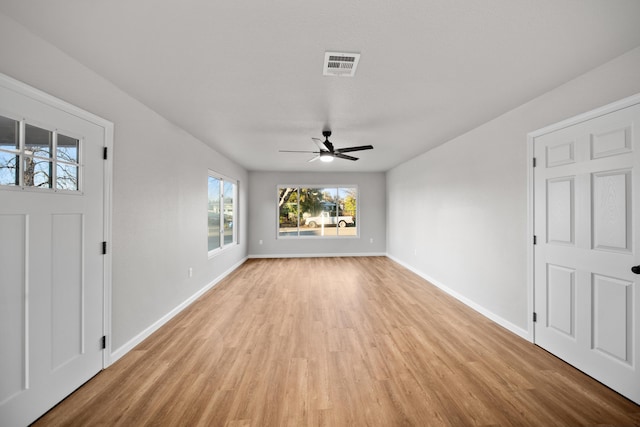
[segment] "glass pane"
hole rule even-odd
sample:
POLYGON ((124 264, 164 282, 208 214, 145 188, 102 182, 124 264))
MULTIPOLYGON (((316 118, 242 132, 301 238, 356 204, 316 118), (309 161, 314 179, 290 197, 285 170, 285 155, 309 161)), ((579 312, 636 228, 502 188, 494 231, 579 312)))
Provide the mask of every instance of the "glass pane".
POLYGON ((29 157, 25 157, 24 166, 24 185, 26 186, 44 188, 52 188, 51 178, 52 166, 52 162, 46 160, 36 159, 29 157))
POLYGON ((234 238, 233 233, 234 204, 235 192, 235 185, 232 183, 224 182, 223 186, 224 198, 224 213, 223 217, 224 225, 224 245, 231 243, 233 243, 234 238))
POLYGON ((356 212, 357 192, 357 188, 339 188, 338 193, 337 206, 339 214, 338 229, 338 234, 342 236, 357 236, 356 219, 356 212))
POLYGON ((69 137, 58 133, 57 142, 57 148, 56 152, 57 160, 72 163, 79 163, 78 152, 79 154, 79 140, 74 138, 69 137))
POLYGON ((57 166, 56 189, 78 191, 78 166, 58 163, 57 166))
POLYGON ((52 149, 52 132, 32 125, 27 124, 25 128, 25 154, 45 158, 50 158, 52 149))
POLYGON ((334 236, 338 233, 335 229, 337 224, 336 211, 337 188, 302 188, 300 191, 300 208, 302 213, 301 228, 300 235, 307 236, 334 236))
POLYGON ((14 151, 19 149, 19 122, 12 119, 0 116, 0 149, 10 150, 14 150, 14 151))
POLYGON ((18 155, 4 152, 0 152, 0 185, 19 185, 18 176, 18 155))
POLYGON ((279 227, 278 236, 298 236, 298 217, 299 213, 298 204, 298 188, 287 188, 278 188, 279 218, 279 227))
POLYGON ((220 237, 220 180, 209 176, 208 181, 208 250, 211 251, 221 247, 220 237))

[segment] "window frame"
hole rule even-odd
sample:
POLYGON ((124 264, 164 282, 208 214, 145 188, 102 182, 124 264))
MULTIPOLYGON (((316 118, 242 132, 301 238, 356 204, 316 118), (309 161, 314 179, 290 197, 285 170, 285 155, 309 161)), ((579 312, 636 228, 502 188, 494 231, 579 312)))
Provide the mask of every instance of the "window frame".
MULTIPOLYGON (((298 192, 298 199, 301 189, 328 189, 335 190, 339 198, 340 190, 349 189, 355 189, 356 195, 356 211, 354 216, 355 228, 356 228, 355 235, 340 235, 338 225, 329 229, 336 229, 335 234, 325 235, 301 235, 301 228, 304 222, 303 213, 299 212, 297 219, 297 235, 280 235, 280 210, 279 201, 276 199, 276 239, 288 240, 305 239, 319 239, 323 240, 330 239, 360 239, 360 195, 359 186, 355 184, 278 184, 276 188, 276 198, 279 199, 280 190, 286 188, 295 188, 298 192)), ((339 216, 338 209, 336 209, 336 215, 339 216)))
POLYGON ((237 221, 238 217, 239 193, 239 181, 219 173, 212 170, 208 170, 207 179, 207 244, 208 258, 211 258, 224 251, 238 245, 238 225, 237 221), (209 181, 210 177, 219 181, 219 212, 223 214, 219 218, 220 235, 219 242, 219 246, 209 250, 209 181), (224 189, 225 183, 233 185, 233 196, 232 207, 233 211, 231 215, 232 231, 232 237, 230 242, 225 243, 224 233, 225 217, 225 202, 224 189))

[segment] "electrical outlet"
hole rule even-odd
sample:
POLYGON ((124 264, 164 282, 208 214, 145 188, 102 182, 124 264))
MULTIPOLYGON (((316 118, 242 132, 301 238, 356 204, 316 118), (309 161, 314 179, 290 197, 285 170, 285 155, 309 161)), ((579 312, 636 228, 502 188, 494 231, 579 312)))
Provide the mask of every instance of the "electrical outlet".
POLYGON ((370 244, 373 244, 374 240, 373 238, 370 238, 370 244))
POLYGON ((193 277, 193 268, 190 267, 188 270, 188 277, 191 278, 193 277))
POLYGON ((259 245, 262 245, 263 244, 263 240, 259 240, 259 245))

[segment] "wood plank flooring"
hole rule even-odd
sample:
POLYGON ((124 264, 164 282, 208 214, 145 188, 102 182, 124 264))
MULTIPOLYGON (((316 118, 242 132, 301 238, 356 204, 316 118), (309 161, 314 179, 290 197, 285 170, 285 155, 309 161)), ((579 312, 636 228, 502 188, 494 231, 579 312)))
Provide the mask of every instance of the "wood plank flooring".
POLYGON ((247 262, 140 345, 97 376, 37 421, 36 426, 78 425, 83 426, 394 426, 543 426, 640 425, 640 407, 534 345, 510 333, 385 257, 363 258, 254 259, 247 262))

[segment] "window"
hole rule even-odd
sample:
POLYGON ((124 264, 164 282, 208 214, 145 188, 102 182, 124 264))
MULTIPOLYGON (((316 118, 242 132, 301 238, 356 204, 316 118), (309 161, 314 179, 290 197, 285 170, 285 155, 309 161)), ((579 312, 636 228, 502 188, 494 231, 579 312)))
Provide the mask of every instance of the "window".
POLYGON ((278 186, 278 216, 279 220, 278 233, 278 238, 299 237, 333 237, 358 236, 357 220, 357 187, 353 186, 336 187, 328 186, 318 187, 296 186, 278 186))
POLYGON ((237 207, 237 181, 232 180, 225 178, 210 171, 208 178, 208 251, 210 255, 215 252, 223 248, 237 243, 236 219, 237 207))
POLYGON ((50 130, 28 123, 24 120, 15 120, 11 118, 0 116, 0 186, 47 189, 58 191, 62 190, 75 191, 80 190, 80 139, 72 137, 56 130, 50 130))

